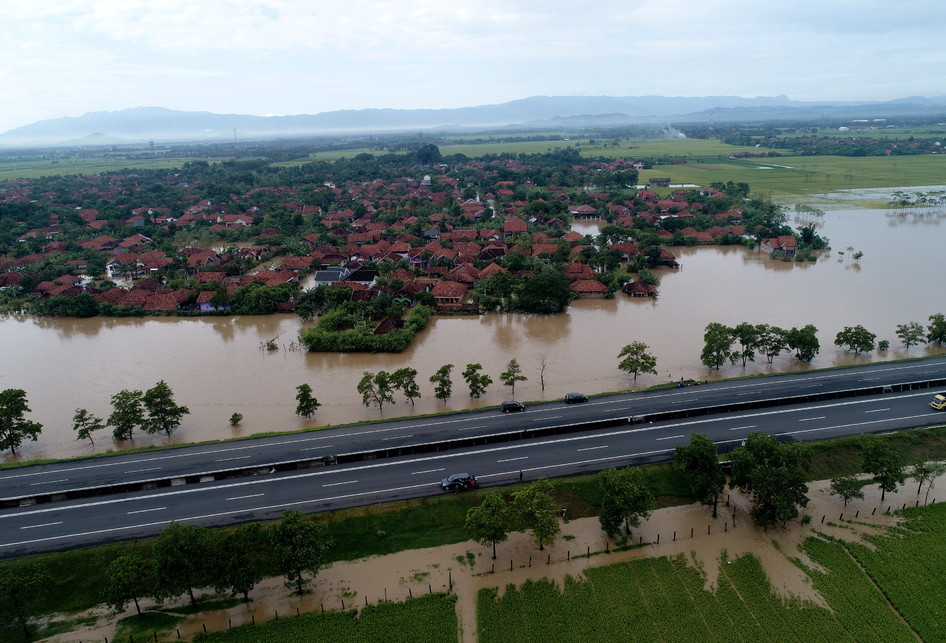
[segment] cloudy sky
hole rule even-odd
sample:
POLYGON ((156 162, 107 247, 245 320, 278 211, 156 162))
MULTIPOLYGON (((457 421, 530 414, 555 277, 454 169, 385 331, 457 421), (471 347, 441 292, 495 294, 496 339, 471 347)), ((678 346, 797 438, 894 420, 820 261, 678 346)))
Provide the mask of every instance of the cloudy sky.
POLYGON ((913 95, 946 95, 946 50, 943 46, 946 4, 939 0, 794 0, 779 3, 763 0, 409 0, 0 0, 0 132, 43 119, 140 106, 159 106, 180 110, 275 115, 367 108, 446 108, 498 103, 536 95, 788 96, 797 100, 893 99, 913 95))

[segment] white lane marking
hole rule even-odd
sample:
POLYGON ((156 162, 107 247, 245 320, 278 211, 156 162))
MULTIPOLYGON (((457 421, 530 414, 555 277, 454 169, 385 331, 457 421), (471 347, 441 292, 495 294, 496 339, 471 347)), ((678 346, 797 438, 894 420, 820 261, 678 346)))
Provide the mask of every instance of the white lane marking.
POLYGON ((695 401, 695 399, 687 399, 685 400, 673 401, 672 404, 682 404, 689 403, 695 401))
POLYGON ((24 526, 20 527, 21 530, 26 529, 40 528, 44 527, 57 525, 62 524, 62 521, 55 522, 45 523, 44 524, 24 526))
POLYGON ((319 450, 324 450, 333 446, 333 445, 329 444, 328 445, 324 445, 317 447, 308 447, 300 449, 300 452, 306 451, 319 450))
POLYGON ((381 441, 398 440, 396 439, 408 438, 413 437, 413 434, 407 434, 409 435, 400 436, 396 436, 384 438, 381 439, 381 441))
POLYGON ((872 413, 889 411, 891 409, 887 408, 881 408, 883 409, 866 410, 865 413, 872 413))
POLYGON ((458 431, 467 431, 479 429, 484 428, 487 426, 485 425, 479 425, 475 426, 469 427, 464 427, 458 428, 458 431))
POLYGON ((257 493, 259 494, 251 494, 242 496, 232 497, 225 499, 228 501, 239 500, 257 497, 263 496, 265 494, 261 493, 257 493))
POLYGON ((427 474, 428 473, 441 472, 445 470, 445 468, 439 468, 435 469, 431 469, 420 471, 412 472, 411 475, 427 474))
POLYGON ((539 418, 531 420, 533 422, 537 422, 551 420, 558 419, 562 417, 564 417, 560 415, 558 416, 553 416, 545 418, 539 418))
POLYGON ((577 449, 576 451, 579 452, 608 448, 608 445, 599 445, 601 446, 590 447, 577 449))
POLYGON ((747 425, 745 426, 735 427, 728 429, 731 431, 742 430, 756 428, 756 425, 747 425))
POLYGON ((674 439, 682 438, 685 436, 681 434, 682 435, 669 436, 656 438, 657 441, 667 440, 674 439))
POLYGON ((502 459, 495 461, 498 463, 508 462, 522 460, 528 459, 528 456, 524 456, 520 457, 504 459, 502 459))
POLYGON ((798 419, 798 422, 805 422, 826 419, 826 416, 817 416, 819 417, 804 418, 798 419))
POLYGON ((236 460, 248 459, 253 456, 233 456, 235 457, 223 458, 221 458, 214 461, 216 462, 222 462, 236 460))
POLYGON ((57 480, 45 481, 33 483, 30 483, 30 486, 34 486, 46 484, 51 484, 68 481, 70 479, 59 479, 57 480))
MULTIPOLYGON (((791 435, 816 432, 820 432, 835 429, 841 429, 889 422, 891 420, 872 420, 869 421, 824 427, 794 431, 790 431, 779 433, 779 435, 791 435)), ((915 419, 937 415, 934 413, 924 414, 914 416, 902 417, 895 419, 904 420, 915 419)), ((897 433, 895 431, 891 433, 897 433)))
POLYGON ((346 481, 331 483, 326 483, 321 486, 325 487, 329 487, 342 485, 353 484, 359 482, 356 480, 349 480, 351 481, 346 481))
POLYGON ((123 473, 128 474, 139 473, 152 471, 159 470, 162 468, 160 467, 149 467, 151 468, 146 468, 126 471, 123 473))
POLYGON ((128 516, 129 515, 143 513, 158 511, 166 510, 167 506, 164 507, 158 507, 132 511, 126 512, 128 516))

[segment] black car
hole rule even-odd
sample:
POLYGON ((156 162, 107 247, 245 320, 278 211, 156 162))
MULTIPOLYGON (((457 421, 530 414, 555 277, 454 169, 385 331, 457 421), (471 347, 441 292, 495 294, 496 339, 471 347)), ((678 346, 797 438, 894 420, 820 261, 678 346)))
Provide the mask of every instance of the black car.
POLYGON ((516 401, 505 401, 501 406, 501 410, 505 413, 512 412, 516 412, 523 411, 525 408, 524 404, 516 401))
POLYGON ((476 479, 472 474, 466 473, 456 473, 444 478, 441 483, 442 489, 448 491, 459 491, 467 489, 475 489, 477 485, 476 479))
POLYGON ((563 399, 564 402, 569 404, 576 403, 583 403, 588 401, 588 397, 584 394, 575 392, 571 392, 566 394, 563 399))

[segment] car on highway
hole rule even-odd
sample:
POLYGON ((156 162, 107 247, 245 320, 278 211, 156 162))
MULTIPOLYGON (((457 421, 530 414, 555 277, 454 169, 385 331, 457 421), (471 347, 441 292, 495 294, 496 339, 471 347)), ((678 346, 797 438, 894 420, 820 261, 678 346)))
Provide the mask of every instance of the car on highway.
POLYGON ((588 397, 582 393, 574 392, 569 392, 571 393, 566 393, 563 399, 564 402, 569 404, 578 403, 583 403, 588 401, 588 397))
POLYGON ((502 412, 506 413, 513 412, 517 412, 524 411, 525 407, 521 402, 515 401, 507 401, 502 403, 501 408, 502 412))
POLYGON ((455 473, 442 480, 441 485, 442 489, 446 491, 460 491, 468 489, 475 489, 477 485, 476 479, 472 474, 466 473, 455 473))
POLYGON ((946 409, 946 392, 945 392, 934 395, 930 403, 931 407, 936 410, 942 410, 946 409))

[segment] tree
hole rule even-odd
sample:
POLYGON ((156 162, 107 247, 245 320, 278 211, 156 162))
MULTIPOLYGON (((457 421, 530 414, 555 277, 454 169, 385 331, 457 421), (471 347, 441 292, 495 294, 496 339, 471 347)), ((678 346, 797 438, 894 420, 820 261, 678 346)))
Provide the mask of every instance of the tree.
POLYGON ((105 425, 102 419, 90 413, 84 409, 77 409, 73 419, 74 423, 73 428, 77 435, 77 440, 88 439, 94 446, 94 441, 92 437, 92 432, 102 429, 105 425))
POLYGON ((144 410, 142 404, 143 393, 138 390, 129 390, 125 389, 112 396, 111 401, 114 410, 107 420, 108 424, 113 426, 113 436, 119 440, 131 439, 134 429, 142 425, 145 421, 144 410))
POLYGON ((393 396, 394 386, 391 375, 385 371, 380 371, 375 374, 365 371, 357 387, 357 391, 362 395, 363 404, 367 407, 374 405, 379 406, 379 411, 383 410, 383 406, 386 402, 394 405, 395 401, 393 396))
POLYGON ((236 412, 230 416, 229 421, 230 425, 234 427, 238 426, 243 420, 243 414, 236 412))
POLYGON ((452 387, 451 374, 454 364, 446 364, 439 368, 436 373, 429 378, 429 381, 435 385, 435 397, 445 402, 452 394, 452 387))
POLYGON ((492 378, 487 374, 480 373, 482 366, 478 363, 469 363, 466 367, 462 374, 469 387, 470 397, 478 399, 483 395, 492 382, 492 378))
POLYGON ((173 431, 179 427, 183 416, 190 413, 188 407, 175 404, 171 389, 162 379, 153 387, 145 392, 142 397, 142 403, 148 415, 142 425, 143 430, 151 435, 163 431, 169 438, 173 431))
POLYGON ((718 498, 725 486, 725 474, 719 461, 716 445, 703 435, 692 433, 690 445, 680 445, 675 448, 674 461, 677 467, 681 470, 688 481, 692 494, 702 504, 713 507, 713 518, 717 517, 718 498))
POLYGON ((322 534, 322 525, 309 521, 301 512, 286 509, 280 522, 273 528, 271 537, 276 565, 285 574, 287 587, 295 584, 297 593, 301 595, 306 582, 305 573, 315 576, 324 564, 325 553, 330 543, 322 534))
POLYGON ((545 268, 524 279, 515 292, 516 296, 512 306, 515 312, 542 314, 552 314, 564 311, 572 298, 573 294, 569 287, 569 282, 564 276, 549 268, 545 268))
POLYGON ((264 578, 260 563, 261 557, 260 553, 264 548, 262 526, 258 523, 250 523, 241 526, 225 534, 221 539, 217 548, 216 569, 214 576, 214 587, 218 592, 227 591, 233 594, 242 594, 245 602, 249 602, 249 592, 264 578))
POLYGON ((882 490, 882 502, 885 498, 885 493, 889 491, 893 492, 906 481, 905 467, 901 457, 886 440, 873 436, 865 439, 862 445, 862 467, 863 471, 872 475, 874 480, 882 490))
POLYGON ((811 453, 808 447, 799 443, 780 443, 775 437, 759 432, 752 432, 746 440, 745 445, 733 451, 731 456, 732 466, 731 487, 738 487, 751 496, 754 504, 751 514, 753 521, 764 529, 798 517, 799 507, 806 507, 809 500, 806 495, 808 488, 805 483, 811 460, 811 453))
POLYGON ((601 471, 597 477, 602 490, 602 509, 599 518, 602 528, 608 535, 613 537, 619 534, 623 522, 625 534, 630 535, 632 526, 638 527, 641 519, 649 516, 655 499, 644 483, 638 468, 628 467, 622 469, 611 468, 601 471))
POLYGON ((301 417, 310 418, 321 405, 312 394, 313 389, 309 384, 304 383, 296 387, 297 393, 295 397, 297 402, 296 415, 301 417))
POLYGON ((502 372, 499 376, 504 385, 510 387, 512 397, 515 397, 515 386, 517 381, 526 381, 527 377, 521 374, 521 368, 516 358, 513 358, 508 362, 506 370, 502 372))
POLYGON ((147 596, 152 585, 153 567, 139 556, 134 554, 128 554, 114 559, 106 569, 104 591, 104 598, 106 602, 117 610, 121 611, 129 601, 134 601, 137 613, 141 614, 139 599, 147 596))
POLYGON ((719 369, 724 362, 732 357, 731 347, 734 340, 732 329, 720 323, 712 322, 706 326, 704 336, 704 347, 701 353, 701 362, 708 367, 719 369))
POLYGON ((43 566, 37 563, 26 563, 17 565, 7 565, 0 568, 0 615, 16 618, 20 623, 27 639, 32 638, 26 618, 32 614, 45 598, 54 581, 52 577, 43 566))
POLYGON ((648 347, 644 342, 636 341, 623 347, 617 357, 622 360, 619 363, 618 368, 630 374, 633 374, 635 383, 639 373, 645 373, 656 374, 656 358, 648 353, 647 354, 648 347))
POLYGON ((946 474, 946 463, 938 462, 932 462, 927 465, 931 469, 931 474, 928 480, 927 491, 925 497, 924 504, 929 498, 929 494, 935 483, 937 478, 945 474, 946 474))
POLYGON ((414 399, 422 396, 418 385, 416 381, 416 377, 418 373, 416 369, 408 367, 403 367, 394 371, 391 375, 391 381, 394 388, 401 390, 407 400, 414 406, 414 399))
POLYGON ((809 324, 800 329, 794 327, 786 332, 785 338, 787 347, 791 350, 795 351, 795 355, 798 360, 806 362, 810 362, 818 353, 820 349, 820 343, 817 337, 817 328, 813 325, 809 324))
POLYGON ((760 340, 760 335, 759 328, 755 325, 743 321, 732 329, 732 333, 735 341, 739 343, 740 349, 735 355, 742 359, 742 363, 745 368, 747 361, 754 361, 755 355, 755 350, 759 348, 760 340))
POLYGON ((897 324, 896 334, 908 351, 912 345, 917 345, 925 341, 926 335, 924 328, 920 323, 915 321, 904 324, 897 324))
POLYGON ((841 331, 837 333, 834 344, 838 346, 845 346, 854 351, 856 355, 862 352, 869 352, 875 348, 875 343, 876 335, 867 331, 862 325, 857 325, 853 327, 846 327, 841 331))
POLYGON ((919 462, 914 465, 911 472, 911 478, 918 483, 918 487, 917 496, 921 492, 923 484, 931 480, 941 474, 942 464, 930 460, 930 455, 928 452, 925 457, 919 462))
POLYGON ((940 313, 929 316, 930 323, 927 328, 928 332, 926 337, 927 341, 931 343, 946 344, 946 315, 940 313))
POLYGON ((836 495, 842 498, 846 507, 850 499, 863 499, 862 483, 855 476, 842 476, 830 480, 830 495, 836 495))
POLYGON ((5 389, 0 392, 0 449, 9 449, 14 455, 18 446, 26 439, 36 441, 43 427, 40 423, 26 419, 25 414, 31 412, 24 389, 5 389))
POLYGON ((520 532, 531 531, 534 542, 539 546, 540 550, 544 550, 544 546, 552 544, 560 531, 560 526, 557 519, 558 509, 551 495, 552 485, 548 480, 543 478, 535 481, 513 494, 511 508, 511 523, 516 531, 520 532))
POLYGON ((175 597, 186 592, 189 596, 193 607, 197 606, 193 588, 209 586, 213 579, 213 532, 201 526, 171 522, 152 543, 155 571, 154 596, 159 599, 175 597))
POLYGON ((769 364, 772 364, 774 360, 781 352, 787 348, 786 331, 780 328, 765 324, 761 324, 756 327, 758 335, 758 347, 762 353, 766 356, 769 364))
POLYGON ((509 508, 501 493, 497 491, 491 491, 484 496, 481 504, 470 508, 466 514, 465 529, 473 540, 484 546, 492 546, 492 559, 496 559, 496 544, 503 542, 507 539, 510 528, 509 508))

